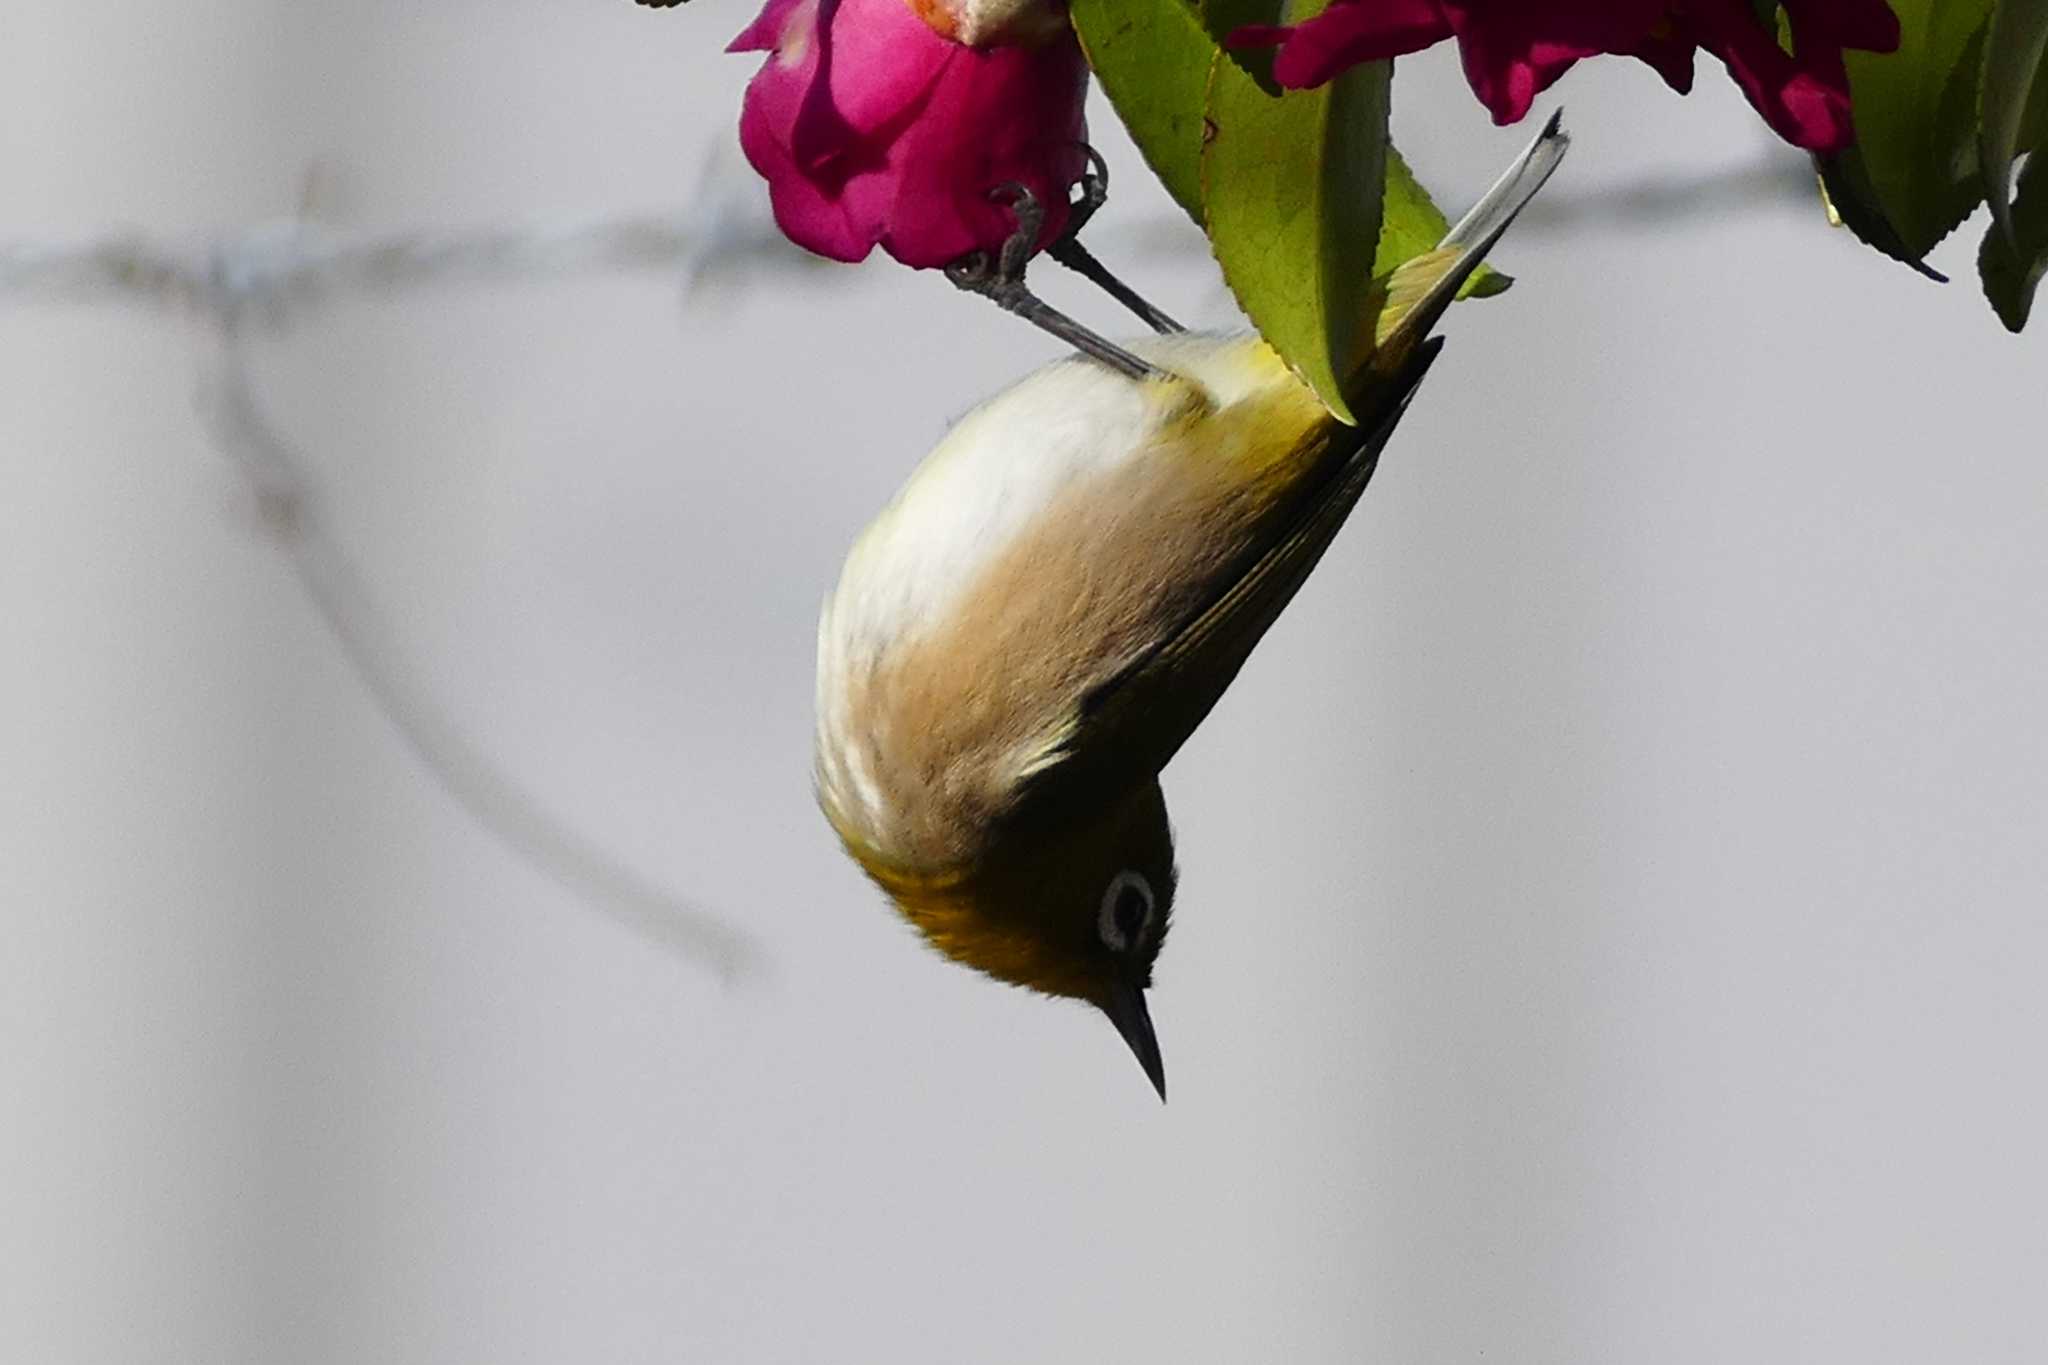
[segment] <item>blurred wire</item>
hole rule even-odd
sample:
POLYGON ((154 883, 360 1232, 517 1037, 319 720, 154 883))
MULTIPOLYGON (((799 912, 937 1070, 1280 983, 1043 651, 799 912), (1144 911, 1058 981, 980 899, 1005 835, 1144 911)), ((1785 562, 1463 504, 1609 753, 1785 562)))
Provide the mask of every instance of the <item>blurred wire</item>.
POLYGON ((640 875, 564 823, 470 740, 407 669, 397 635, 322 515, 305 459, 263 408, 251 377, 247 346, 253 323, 282 330, 329 297, 409 288, 445 281, 532 277, 578 271, 659 270, 695 279, 801 268, 805 260, 736 194, 737 180, 707 177, 706 191, 687 212, 567 225, 440 234, 350 235, 296 220, 263 225, 223 240, 183 249, 128 234, 68 245, 0 245, 0 294, 71 301, 109 298, 168 311, 198 322, 216 343, 202 398, 202 413, 219 451, 246 477, 263 524, 285 552, 309 600, 371 697, 428 770, 472 817, 553 877, 636 932, 732 981, 762 970, 762 953, 752 936, 640 875))
POLYGON ((751 937, 652 882, 606 853, 548 811, 466 736, 423 690, 408 680, 398 639, 348 556, 327 530, 300 456, 267 416, 253 390, 241 332, 231 324, 222 329, 219 365, 202 402, 219 448, 242 469, 254 492, 262 522, 283 548, 310 601, 373 699, 426 767, 476 819, 574 891, 593 899, 642 936, 710 966, 728 981, 757 969, 758 951, 751 937))
MULTIPOLYGON (((424 690, 409 683, 396 637, 349 558, 325 527, 298 451, 263 409, 251 379, 245 347, 251 322, 284 328, 334 296, 406 290, 436 284, 589 272, 645 271, 673 274, 688 288, 817 269, 820 280, 855 278, 795 249, 777 232, 751 176, 714 160, 702 177, 690 207, 675 212, 562 224, 435 233, 358 234, 332 230, 302 219, 263 224, 226 238, 183 246, 125 233, 71 244, 0 243, 0 295, 65 301, 118 300, 197 318, 218 342, 203 409, 216 443, 248 480, 267 526, 285 551, 310 600, 372 697, 432 774, 482 824, 575 891, 643 934, 732 979, 760 965, 751 936, 648 881, 564 824, 470 741, 424 690)), ((1539 230, 1599 218, 1638 223, 1744 209, 1811 196, 1811 175, 1799 161, 1773 156, 1755 167, 1545 199, 1533 208, 1527 224, 1539 230)), ((1191 224, 1176 215, 1129 222, 1105 235, 1131 255, 1194 255, 1205 245, 1191 224)))
MULTIPOLYGON (((819 279, 844 279, 848 273, 796 249, 776 230, 751 179, 718 166, 705 175, 691 209, 555 225, 433 233, 355 234, 333 231, 299 219, 258 226, 235 236, 184 248, 127 233, 69 244, 0 243, 0 294, 81 301, 110 296, 177 309, 209 309, 225 296, 272 316, 335 293, 394 291, 431 284, 592 271, 675 272, 689 285, 815 269, 819 279)), ((1639 225, 1814 200, 1812 172, 1803 158, 1769 154, 1755 164, 1625 186, 1551 195, 1533 205, 1524 223, 1548 231, 1570 223, 1604 220, 1639 225)), ((1183 254, 1202 250, 1202 238, 1177 214, 1111 226, 1109 237, 1133 252, 1183 254)))

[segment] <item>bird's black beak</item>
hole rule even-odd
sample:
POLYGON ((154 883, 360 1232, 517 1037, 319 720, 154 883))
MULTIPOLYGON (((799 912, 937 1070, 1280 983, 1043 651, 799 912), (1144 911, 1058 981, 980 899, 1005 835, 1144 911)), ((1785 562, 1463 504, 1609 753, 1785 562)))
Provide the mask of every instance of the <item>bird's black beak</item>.
POLYGON ((1132 1051, 1164 1103, 1166 1096, 1163 1060, 1142 989, 1120 980, 1112 988, 1107 1002, 1102 1007, 1132 1051))

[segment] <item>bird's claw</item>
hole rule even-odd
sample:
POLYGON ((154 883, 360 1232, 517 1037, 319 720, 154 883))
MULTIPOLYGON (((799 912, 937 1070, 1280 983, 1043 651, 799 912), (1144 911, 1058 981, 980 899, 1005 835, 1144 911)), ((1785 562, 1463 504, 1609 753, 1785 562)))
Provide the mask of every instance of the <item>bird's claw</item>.
POLYGON ((1029 187, 1019 182, 1008 182, 990 191, 990 199, 1009 207, 1017 225, 1001 247, 996 267, 999 278, 1021 280, 1030 258, 1035 252, 1043 230, 1046 216, 1045 207, 1029 187))
POLYGON ((1150 303, 1108 269, 1079 240, 1080 233, 1107 201, 1109 180, 1107 161, 1090 145, 1082 143, 1087 165, 1078 183, 1080 197, 1071 203, 1068 221, 1060 237, 1047 248, 1047 254, 1061 264, 1090 280, 1135 314, 1158 334, 1172 334, 1185 330, 1182 325, 1150 303))
POLYGON ((1058 241, 1053 244, 1054 250, 1068 243, 1076 243, 1080 233, 1108 200, 1108 169, 1106 161, 1096 149, 1085 143, 1081 145, 1088 164, 1078 183, 1080 197, 1072 202, 1066 227, 1058 241))
MULTIPOLYGON (((1025 271, 1044 231, 1045 207, 1027 185, 1009 181, 990 192, 990 199, 1009 207, 1016 225, 997 252, 976 250, 943 267, 945 275, 959 289, 979 294, 1073 346, 1079 351, 1135 379, 1158 378, 1163 372, 1129 351, 1105 339, 1037 298, 1025 284, 1025 271)), ((1072 238, 1071 224, 1053 249, 1054 257, 1071 266, 1074 252, 1103 276, 1108 275, 1072 238)), ((1084 176, 1084 197, 1106 191, 1106 177, 1097 174, 1093 191, 1084 176)), ((1099 206, 1099 199, 1085 210, 1083 220, 1099 206)), ((1111 291, 1128 302, 1129 291, 1111 291)), ((1099 167, 1100 159, 1090 150, 1091 162, 1099 167)))

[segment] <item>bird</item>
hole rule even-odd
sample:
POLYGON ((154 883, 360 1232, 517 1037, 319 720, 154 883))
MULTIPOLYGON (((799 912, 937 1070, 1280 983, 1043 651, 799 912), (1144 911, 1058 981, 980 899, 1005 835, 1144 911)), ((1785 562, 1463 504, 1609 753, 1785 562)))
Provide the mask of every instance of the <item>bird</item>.
POLYGON ((849 856, 939 953, 998 980, 1096 1007, 1111 1021, 1164 1101, 1165 1067, 1145 996, 1173 912, 1178 876, 1161 772, 1219 699, 1334 539, 1443 343, 1430 331, 1471 273, 1560 162, 1570 140, 1557 116, 1437 247, 1396 268, 1373 288, 1372 343, 1345 385, 1356 424, 1344 424, 1256 333, 1169 332, 1116 348, 1140 361, 1136 369, 1077 352, 1038 369, 957 421, 853 545, 819 615, 814 788, 824 815, 849 856))

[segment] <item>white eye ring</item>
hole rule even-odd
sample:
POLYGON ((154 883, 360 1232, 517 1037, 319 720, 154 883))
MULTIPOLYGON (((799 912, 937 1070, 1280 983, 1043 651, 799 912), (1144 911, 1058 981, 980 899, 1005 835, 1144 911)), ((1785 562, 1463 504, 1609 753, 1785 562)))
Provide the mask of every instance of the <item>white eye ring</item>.
POLYGON ((1149 881, 1139 872, 1127 869, 1118 873, 1109 884, 1102 897, 1098 920, 1098 931, 1101 941, 1112 950, 1120 953, 1128 950, 1133 939, 1141 939, 1148 928, 1156 906, 1156 899, 1149 881), (1125 892, 1135 889, 1141 895, 1144 905, 1144 914, 1134 933, 1128 935, 1119 920, 1118 911, 1125 892))

